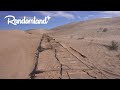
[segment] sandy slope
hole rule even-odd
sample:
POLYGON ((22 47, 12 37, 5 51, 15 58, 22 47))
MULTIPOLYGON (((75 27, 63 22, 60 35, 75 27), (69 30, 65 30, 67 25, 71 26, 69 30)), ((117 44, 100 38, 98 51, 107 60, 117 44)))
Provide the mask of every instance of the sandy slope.
POLYGON ((1 30, 0 33, 0 44, 1 42, 0 47, 0 78, 11 78, 9 79, 14 78, 29 78, 29 75, 33 67, 34 62, 33 58, 34 60, 34 53, 36 49, 39 42, 40 37, 28 34, 23 31, 15 30, 17 31, 13 30, 6 31, 1 30))
POLYGON ((54 31, 54 35, 66 35, 64 36, 69 35, 69 36, 72 35, 80 35, 84 36, 82 35, 90 36, 98 34, 98 32, 101 33, 104 28, 107 28, 109 32, 107 32, 107 35, 114 33, 114 32, 118 35, 120 34, 119 29, 120 31, 120 25, 119 27, 120 23, 120 16, 118 19, 118 17, 116 18, 112 18, 98 19, 85 21, 73 23, 68 24, 61 26, 51 29, 51 31, 54 31))

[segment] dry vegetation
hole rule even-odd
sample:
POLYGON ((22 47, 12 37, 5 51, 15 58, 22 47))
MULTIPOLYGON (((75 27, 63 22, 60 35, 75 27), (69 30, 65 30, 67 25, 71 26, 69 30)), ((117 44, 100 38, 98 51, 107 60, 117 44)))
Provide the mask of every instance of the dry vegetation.
POLYGON ((111 45, 102 45, 104 46, 110 50, 112 50, 115 51, 113 50, 117 51, 119 46, 118 43, 119 42, 117 42, 113 40, 112 42, 111 40, 111 45))
POLYGON ((111 41, 111 45, 109 47, 110 50, 118 50, 118 42, 114 41, 111 41))
POLYGON ((106 28, 104 28, 102 32, 107 32, 109 30, 106 28))

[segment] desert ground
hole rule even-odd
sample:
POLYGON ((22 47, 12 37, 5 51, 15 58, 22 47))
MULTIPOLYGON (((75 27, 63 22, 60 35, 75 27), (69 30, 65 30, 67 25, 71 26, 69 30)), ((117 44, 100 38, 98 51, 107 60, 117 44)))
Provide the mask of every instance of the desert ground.
POLYGON ((104 18, 84 21, 71 23, 61 26, 48 30, 41 29, 23 30, 25 31, 19 30, 0 30, 0 79, 120 79, 120 17, 117 17, 113 18, 104 18))

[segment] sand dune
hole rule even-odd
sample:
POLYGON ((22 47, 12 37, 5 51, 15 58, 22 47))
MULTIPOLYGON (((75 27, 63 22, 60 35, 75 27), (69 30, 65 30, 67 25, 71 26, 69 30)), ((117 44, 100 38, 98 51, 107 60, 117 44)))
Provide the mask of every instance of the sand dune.
POLYGON ((40 36, 38 37, 39 36, 34 36, 33 34, 33 36, 28 34, 23 31, 17 31, 11 30, 9 31, 0 31, 0 43, 1 41, 0 48, 0 78, 5 78, 6 80, 6 78, 10 79, 15 78, 29 78, 30 71, 32 70, 34 62, 33 60, 34 58, 34 53, 36 48, 39 43, 40 36))
POLYGON ((120 78, 120 25, 119 27, 120 21, 120 17, 114 17, 116 18, 111 18, 97 19, 79 22, 75 22, 71 23, 51 29, 52 30, 36 29, 22 31, 20 30, 0 30, 0 78, 9 79, 19 79, 17 78, 23 79, 21 78, 30 79, 115 79, 120 78), (118 48, 117 46, 117 50, 110 50, 111 42, 113 41, 117 42, 118 48))
POLYGON ((75 33, 75 34, 79 33, 77 34, 82 35, 86 34, 88 37, 90 33, 90 35, 92 34, 96 34, 94 35, 98 34, 95 32, 103 32, 101 31, 105 28, 109 29, 107 30, 110 31, 114 32, 114 30, 117 30, 117 32, 115 31, 116 34, 118 31, 118 35, 120 34, 119 30, 120 28, 119 26, 120 22, 120 18, 116 17, 117 18, 107 18, 101 19, 89 20, 80 22, 72 23, 61 26, 51 29, 51 31, 54 31, 54 35, 64 35, 68 34, 66 35, 71 35, 75 33))

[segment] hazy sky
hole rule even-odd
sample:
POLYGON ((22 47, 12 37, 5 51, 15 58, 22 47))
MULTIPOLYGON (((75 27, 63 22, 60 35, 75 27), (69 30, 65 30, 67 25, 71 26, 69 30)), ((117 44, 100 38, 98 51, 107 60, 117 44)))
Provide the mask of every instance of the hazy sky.
POLYGON ((32 29, 41 28, 45 28, 49 29, 52 28, 65 24, 72 22, 76 22, 90 19, 99 18, 109 18, 113 17, 120 16, 120 11, 0 11, 0 30, 7 29, 7 30, 10 29, 16 29, 23 30, 32 29), (37 25, 33 24, 27 25, 29 24, 23 25, 15 25, 17 26, 10 24, 8 26, 7 21, 8 20, 3 18, 6 16, 7 16, 7 15, 11 15, 15 16, 16 19, 22 19, 25 15, 27 18, 31 18, 35 16, 36 18, 40 19, 44 19, 45 16, 50 16, 51 18, 48 23, 49 24, 42 25, 44 24, 39 24, 37 25))

